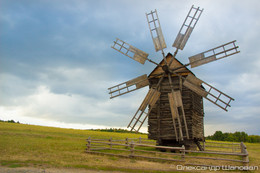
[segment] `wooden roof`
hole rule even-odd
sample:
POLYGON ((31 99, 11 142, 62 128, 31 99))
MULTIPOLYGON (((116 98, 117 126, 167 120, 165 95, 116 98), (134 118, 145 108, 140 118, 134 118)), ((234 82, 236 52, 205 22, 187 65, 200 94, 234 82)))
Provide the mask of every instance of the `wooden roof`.
MULTIPOLYGON (((171 69, 174 68, 182 67, 184 68, 181 68, 175 71, 177 73, 181 75, 189 75, 187 74, 192 73, 194 75, 188 68, 184 67, 185 66, 182 63, 175 58, 174 58, 172 63, 170 67, 171 69)), ((152 77, 153 76, 161 73, 164 72, 162 68, 158 66, 149 74, 149 77, 152 77)), ((169 63, 171 59, 174 56, 170 53, 168 53, 166 57, 167 64, 168 63, 169 63)), ((163 59, 159 64, 163 66, 164 64, 165 66, 165 63, 163 59)), ((177 76, 173 74, 172 74, 172 76, 177 76)), ((158 76, 159 77, 162 75, 158 76)))

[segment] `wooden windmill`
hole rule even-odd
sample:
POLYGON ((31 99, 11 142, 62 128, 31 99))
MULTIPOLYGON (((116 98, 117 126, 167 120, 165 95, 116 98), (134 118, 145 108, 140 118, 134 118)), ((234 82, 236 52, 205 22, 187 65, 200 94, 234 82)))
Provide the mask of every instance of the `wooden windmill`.
POLYGON ((226 111, 230 104, 234 99, 207 83, 197 78, 187 67, 189 66, 192 68, 239 53, 238 48, 235 44, 236 40, 206 51, 193 56, 189 57, 189 63, 183 64, 175 58, 179 50, 183 50, 189 38, 203 11, 202 9, 192 6, 188 13, 182 26, 172 46, 176 48, 174 54, 168 53, 165 57, 164 49, 166 45, 162 32, 158 16, 156 10, 146 14, 148 24, 156 52, 161 50, 163 59, 159 64, 148 58, 149 54, 119 39, 114 42, 112 48, 142 64, 148 61, 156 65, 156 68, 147 76, 146 74, 107 89, 112 98, 131 92, 149 85, 149 90, 143 101, 128 125, 131 130, 138 132, 148 116, 148 130, 150 139, 155 139, 159 145, 168 145, 173 146, 184 145, 188 148, 192 148, 197 145, 201 148, 199 142, 204 140, 204 130, 203 119, 204 115, 203 104, 203 98, 204 98, 226 111))

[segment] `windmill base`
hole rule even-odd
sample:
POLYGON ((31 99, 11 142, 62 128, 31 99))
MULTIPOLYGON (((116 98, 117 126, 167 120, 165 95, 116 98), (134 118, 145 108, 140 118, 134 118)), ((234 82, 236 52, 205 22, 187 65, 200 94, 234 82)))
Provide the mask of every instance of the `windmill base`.
POLYGON ((186 150, 197 150, 197 148, 200 150, 204 150, 202 146, 200 144, 199 140, 195 139, 194 140, 190 139, 192 140, 185 140, 181 142, 179 142, 175 140, 157 140, 157 145, 162 146, 180 147, 182 147, 182 145, 184 145, 186 150))

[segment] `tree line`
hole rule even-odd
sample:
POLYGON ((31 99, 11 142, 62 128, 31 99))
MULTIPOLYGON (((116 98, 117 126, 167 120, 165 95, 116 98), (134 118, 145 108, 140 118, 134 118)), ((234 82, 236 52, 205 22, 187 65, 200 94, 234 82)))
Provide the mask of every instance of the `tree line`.
POLYGON ((15 122, 14 120, 10 120, 4 121, 5 120, 0 120, 0 122, 15 123, 21 123, 19 121, 15 122))
POLYGON ((212 140, 223 141, 240 142, 258 143, 260 143, 260 136, 256 135, 248 135, 247 133, 243 132, 226 133, 224 133, 221 131, 216 131, 213 135, 205 137, 207 138, 205 139, 212 140))

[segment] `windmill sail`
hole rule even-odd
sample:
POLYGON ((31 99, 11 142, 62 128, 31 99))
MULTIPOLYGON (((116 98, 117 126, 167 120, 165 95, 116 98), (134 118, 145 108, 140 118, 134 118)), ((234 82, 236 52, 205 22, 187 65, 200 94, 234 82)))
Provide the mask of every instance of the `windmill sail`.
POLYGON ((149 82, 146 74, 143 75, 133 79, 120 84, 116 85, 112 87, 108 88, 109 92, 110 96, 111 95, 110 99, 111 99, 118 96, 131 92, 146 86, 149 85, 149 82))
POLYGON ((117 38, 112 47, 112 48, 125 55, 138 62, 142 64, 144 64, 147 59, 147 58, 149 54, 133 46, 132 46, 129 44, 117 38))
POLYGON ((201 14, 203 11, 203 9, 196 8, 193 6, 192 6, 178 34, 172 46, 177 48, 183 50, 196 24, 199 19, 201 14))
POLYGON ((134 130, 137 132, 138 132, 146 119, 150 113, 158 99, 159 99, 161 93, 155 89, 151 88, 148 92, 145 98, 140 106, 132 119, 129 124, 127 128, 131 127, 131 131, 134 130), (145 112, 148 106, 150 106, 149 109, 148 113, 146 112, 145 112), (139 127, 136 129, 135 130, 135 125, 136 127, 138 123, 139 127), (144 113, 145 115, 141 121, 141 118, 144 113))
POLYGON ((186 78, 183 84, 185 86, 199 95, 200 95, 216 105, 223 109, 223 110, 227 111, 227 107, 231 107, 230 104, 231 101, 234 101, 234 99, 210 85, 203 81, 195 77, 194 75, 190 74, 186 77, 186 78), (204 89, 200 86, 203 84, 205 85, 206 89, 204 89))
POLYGON ((156 52, 160 50, 162 50, 167 47, 163 36, 162 31, 159 20, 156 9, 155 10, 148 13, 146 13, 147 21, 149 26, 150 32, 152 37, 156 52))
POLYGON ((191 67, 192 68, 208 63, 214 61, 230 56, 240 52, 238 49, 239 47, 235 45, 236 40, 233 41, 214 48, 198 54, 190 57, 189 58, 190 63, 191 67))

